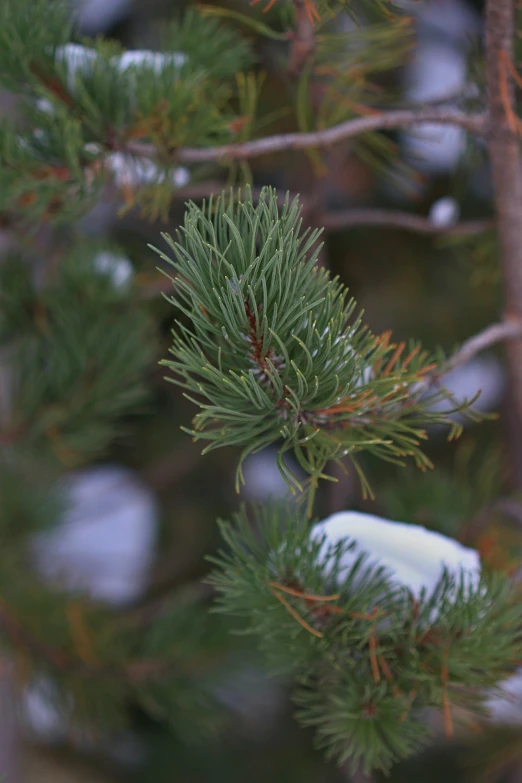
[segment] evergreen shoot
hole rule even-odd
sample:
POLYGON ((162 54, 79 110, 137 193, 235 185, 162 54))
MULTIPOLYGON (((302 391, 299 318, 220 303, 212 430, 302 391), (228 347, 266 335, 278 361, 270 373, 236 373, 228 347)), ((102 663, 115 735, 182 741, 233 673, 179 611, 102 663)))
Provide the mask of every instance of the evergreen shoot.
POLYGON ((160 255, 175 267, 173 303, 186 320, 177 319, 171 360, 164 362, 200 409, 194 420, 193 437, 210 441, 205 450, 230 445, 242 447, 241 459, 269 445, 280 442, 280 469, 289 480, 302 489, 285 465, 283 455, 291 449, 315 487, 328 462, 365 450, 380 458, 398 463, 410 455, 423 470, 431 464, 419 446, 426 437, 425 424, 449 422, 447 415, 428 410, 433 401, 448 400, 448 414, 455 410, 445 389, 429 390, 429 373, 438 368, 435 359, 414 342, 393 343, 389 332, 376 336, 365 325, 345 287, 317 264, 319 231, 302 231, 298 201, 286 199, 279 212, 275 192, 265 189, 254 206, 250 189, 244 201, 224 196, 202 208, 190 204, 176 240, 165 236, 176 260, 160 255))

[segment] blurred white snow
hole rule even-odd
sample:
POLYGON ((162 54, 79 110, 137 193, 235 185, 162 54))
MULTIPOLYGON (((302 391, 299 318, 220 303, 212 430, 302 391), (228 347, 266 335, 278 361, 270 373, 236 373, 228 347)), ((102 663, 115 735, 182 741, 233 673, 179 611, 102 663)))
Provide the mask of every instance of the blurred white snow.
MULTIPOLYGON (((491 412, 501 404, 506 384, 505 370, 501 361, 491 354, 485 353, 475 357, 465 364, 456 368, 442 378, 441 383, 455 398, 459 403, 473 398, 480 391, 479 397, 470 408, 477 411, 491 412)), ((451 408, 451 403, 441 401, 431 404, 430 410, 442 412, 451 408)), ((463 424, 467 423, 465 417, 460 414, 454 414, 452 418, 463 424)))
POLYGON ((457 201, 451 197, 447 196, 439 199, 432 204, 429 213, 429 220, 435 227, 446 228, 455 224, 458 220, 460 211, 457 201))
MULTIPOLYGON (((243 467, 243 473, 245 484, 240 492, 250 501, 265 501, 268 497, 277 498, 286 498, 291 496, 291 491, 280 472, 277 463, 277 448, 269 447, 258 453, 250 455, 245 461, 243 467)), ((285 462, 299 479, 303 477, 303 473, 290 455, 285 455, 285 462)))
POLYGON ((71 474, 64 480, 64 490, 68 505, 63 518, 56 526, 35 536, 31 543, 36 568, 44 578, 66 589, 86 591, 92 598, 114 605, 126 604, 140 598, 146 586, 149 570, 153 559, 158 523, 156 503, 154 496, 131 471, 116 464, 91 467, 71 474))
POLYGON ((335 513, 312 528, 312 538, 318 539, 325 535, 324 553, 329 545, 333 546, 342 540, 356 541, 356 545, 341 558, 343 575, 353 566, 362 552, 369 554, 367 564, 384 566, 392 580, 409 588, 417 599, 424 588, 430 596, 446 568, 450 573, 458 574, 461 569, 465 571, 471 585, 477 584, 480 574, 480 557, 476 551, 463 546, 455 540, 420 526, 393 521, 373 515, 351 511, 335 513))
POLYGON ((75 18, 84 35, 95 35, 103 32, 121 20, 129 9, 133 0, 76 0, 75 18))
POLYGON ((501 684, 498 690, 491 694, 486 700, 485 705, 488 711, 490 720, 496 723, 522 726, 522 669, 518 669, 515 673, 501 684))
MULTIPOLYGON (((418 5, 416 10, 418 37, 418 42, 415 55, 406 71, 405 82, 405 98, 420 105, 441 100, 469 90, 466 59, 468 40, 479 32, 480 18, 474 9, 462 0, 433 0, 418 5)), ((457 126, 424 123, 402 134, 403 145, 407 156, 419 169, 429 174, 449 172, 454 169, 465 148, 465 132, 457 126)))
POLYGON ((115 288, 122 289, 126 288, 132 279, 134 270, 131 262, 127 257, 107 251, 103 251, 96 254, 93 260, 93 264, 98 273, 109 275, 115 288))

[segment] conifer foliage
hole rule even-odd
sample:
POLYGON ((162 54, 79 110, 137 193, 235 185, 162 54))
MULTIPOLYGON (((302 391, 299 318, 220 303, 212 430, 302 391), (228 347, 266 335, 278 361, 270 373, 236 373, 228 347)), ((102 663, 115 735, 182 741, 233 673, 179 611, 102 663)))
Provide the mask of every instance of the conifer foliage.
MULTIPOLYGON (((248 160, 272 153, 305 154, 315 175, 326 165, 322 149, 350 137, 359 160, 392 183, 408 174, 387 131, 429 122, 455 126, 492 140, 491 112, 499 112, 503 141, 516 142, 521 129, 510 88, 519 77, 505 50, 489 55, 489 99, 480 85, 469 100, 406 109, 376 81, 406 60, 413 40, 412 19, 392 1, 362 0, 362 25, 350 2, 276 0, 239 10, 228 4, 187 8, 162 28, 158 50, 123 50, 119 42, 81 37, 68 4, 57 0, 4 0, 0 5, 0 85, 16 97, 15 108, 0 126, 0 225, 16 248, 0 261, 0 646, 20 674, 21 690, 42 682, 65 722, 88 732, 118 729, 128 724, 133 707, 168 725, 178 741, 208 740, 227 720, 219 683, 232 672, 229 627, 254 639, 270 670, 291 680, 298 721, 314 728, 319 746, 337 762, 386 771, 428 741, 426 710, 437 709, 450 736, 458 716, 480 715, 484 693, 510 674, 521 658, 520 615, 517 589, 506 575, 482 568, 479 575, 445 570, 434 590, 415 595, 365 552, 346 568, 342 560, 357 544, 349 536, 333 545, 316 532, 317 491, 347 459, 359 477, 365 499, 372 493, 366 464, 433 467, 425 449, 429 425, 446 425, 451 440, 463 430, 456 412, 475 420, 479 416, 444 388, 444 375, 487 345, 521 336, 522 303, 509 302, 510 317, 474 338, 449 358, 412 340, 396 340, 390 331, 374 334, 343 282, 326 268, 320 256, 321 218, 315 229, 306 228, 299 196, 253 185, 248 160), (59 525, 68 501, 59 479, 106 456, 145 411, 154 393, 154 370, 160 360, 170 382, 181 388, 197 413, 182 428, 208 451, 232 446, 238 458, 236 489, 242 488, 244 459, 270 446, 278 449, 278 466, 294 497, 286 503, 271 501, 218 523, 224 543, 205 585, 175 586, 141 606, 117 610, 37 575, 32 553, 36 535, 59 525), (150 245, 151 268, 140 275, 131 263, 121 279, 97 257, 109 247, 82 232, 77 223, 110 192, 123 215, 136 208, 148 220, 169 219, 180 190, 188 198, 183 223, 150 245), (258 42, 270 42, 290 93, 285 111, 259 116, 264 82, 258 42), (162 353, 159 307, 149 301, 142 282, 160 260, 166 262, 169 344, 162 353), (278 116, 291 119, 292 133, 269 132, 278 116)), ((443 513, 456 503, 451 480, 434 485, 443 513)), ((424 219, 399 213, 403 225, 433 231, 424 219)), ((504 232, 513 210, 499 209, 498 228, 504 232)), ((504 24, 496 3, 489 24, 504 24)), ((475 505, 466 487, 462 514, 475 505)), ((323 214, 330 228, 342 219, 323 214)))
MULTIPOLYGON (((448 413, 454 409, 444 389, 426 395, 425 375, 438 366, 419 344, 392 343, 389 332, 377 337, 369 331, 344 287, 316 264, 318 232, 302 232, 298 202, 286 199, 279 212, 274 191, 262 191, 256 207, 248 190, 245 202, 223 197, 201 209, 191 204, 176 242, 165 236, 176 256, 173 304, 188 318, 188 324, 178 321, 173 348, 174 360, 166 362, 182 386, 202 399, 194 424, 194 437, 211 441, 210 448, 227 445, 243 446, 243 456, 282 440, 280 455, 292 448, 300 464, 316 481, 328 461, 364 450, 394 462, 411 455, 422 469, 430 464, 418 445, 427 436, 421 425, 431 422, 447 422, 447 416, 428 412, 434 400, 448 399, 448 413)), ((281 459, 281 470, 292 480, 281 459)))
POLYGON ((394 762, 411 754, 429 740, 429 731, 422 717, 428 706, 443 710, 447 733, 453 733, 452 709, 459 707, 474 710, 480 705, 477 688, 495 684, 506 672, 518 644, 518 608, 508 580, 500 575, 484 575, 479 581, 463 570, 456 574, 444 573, 432 592, 423 591, 419 600, 387 574, 385 569, 369 563, 366 553, 360 554, 347 572, 342 558, 355 544, 347 538, 334 545, 326 544, 325 535, 312 535, 304 513, 286 505, 268 504, 254 511, 253 519, 242 509, 231 523, 221 522, 221 531, 229 549, 214 561, 218 567, 210 579, 219 593, 219 611, 240 616, 247 631, 257 637, 275 671, 291 672, 297 682, 295 696, 300 721, 316 728, 320 745, 337 761, 349 760, 354 768, 360 760, 367 771, 377 768, 387 771, 394 762), (499 642, 491 646, 490 632, 499 642))

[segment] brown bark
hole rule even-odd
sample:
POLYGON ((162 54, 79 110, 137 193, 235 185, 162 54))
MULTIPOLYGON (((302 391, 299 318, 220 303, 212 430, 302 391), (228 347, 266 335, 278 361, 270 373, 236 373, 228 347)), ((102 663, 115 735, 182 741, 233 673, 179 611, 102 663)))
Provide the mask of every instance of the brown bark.
POLYGON ((16 696, 13 681, 12 667, 4 660, 3 669, 0 673, 0 780, 4 780, 8 783, 17 783, 20 779, 20 738, 17 723, 15 700, 16 696))
MULTIPOLYGON (((285 133, 261 138, 245 142, 212 147, 181 147, 176 152, 176 160, 181 163, 211 162, 233 160, 243 160, 283 151, 316 148, 324 148, 371 131, 412 127, 424 123, 433 123, 458 126, 472 133, 480 135, 485 131, 485 116, 481 114, 470 114, 454 108, 438 107, 429 107, 424 109, 401 109, 378 112, 367 116, 357 117, 326 129, 309 132, 301 132, 285 133)), ((157 158, 158 152, 155 145, 135 142, 126 144, 120 151, 152 159, 157 158)))
POLYGON ((315 48, 315 33, 313 24, 306 6, 305 0, 294 0, 295 20, 295 28, 292 34, 289 57, 289 70, 292 75, 297 76, 301 73, 307 61, 313 53, 315 48))
MULTIPOLYGON (((505 319, 522 318, 522 163, 519 140, 510 125, 510 112, 514 107, 514 86, 512 80, 503 70, 505 60, 513 61, 514 21, 515 0, 488 0, 486 7, 486 50, 488 105, 489 113, 488 142, 492 175, 495 192, 497 217, 505 291, 505 319)), ((514 339, 505 344, 511 392, 517 419, 516 440, 522 440, 522 339, 514 339)), ((513 476, 520 474, 520 466, 513 465, 513 476)))

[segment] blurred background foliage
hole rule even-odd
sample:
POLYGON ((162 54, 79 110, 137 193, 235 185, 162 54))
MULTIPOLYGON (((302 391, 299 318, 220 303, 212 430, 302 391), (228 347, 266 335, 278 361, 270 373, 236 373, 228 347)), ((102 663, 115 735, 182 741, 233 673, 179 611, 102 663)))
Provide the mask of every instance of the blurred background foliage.
MULTIPOLYGON (((131 200, 121 216, 121 195, 112 184, 102 184, 92 209, 78 221, 73 203, 69 222, 54 228, 38 223, 36 232, 23 237, 24 263, 44 255, 72 277, 67 286, 92 292, 92 313, 71 337, 74 354, 87 336, 94 341, 118 341, 118 329, 124 328, 132 362, 125 359, 126 372, 143 376, 143 399, 131 398, 117 431, 101 427, 94 445, 92 431, 84 444, 81 428, 89 426, 85 405, 104 405, 111 396, 110 384, 101 399, 81 400, 76 418, 64 414, 69 430, 50 442, 61 469, 47 460, 48 441, 37 427, 30 431, 45 456, 44 480, 61 472, 75 466, 74 451, 82 452, 81 464, 114 464, 131 469, 156 498, 159 533, 146 598, 135 609, 146 629, 158 615, 166 621, 155 626, 163 648, 183 640, 182 664, 171 679, 179 683, 165 707, 161 684, 145 696, 155 707, 147 716, 128 691, 110 694, 126 711, 125 733, 79 741, 44 742, 38 730, 25 739, 23 780, 221 783, 273 781, 277 783, 331 783, 351 779, 348 771, 327 763, 313 749, 312 735, 296 726, 285 683, 268 680, 257 652, 239 636, 230 634, 230 623, 206 612, 211 600, 198 592, 209 567, 204 558, 220 546, 216 517, 228 518, 238 503, 233 481, 238 453, 231 448, 206 455, 179 430, 193 418, 193 407, 176 388, 166 383, 156 361, 167 355, 173 309, 160 295, 166 284, 146 243, 157 244, 160 230, 173 234, 183 215, 183 198, 166 187, 157 211, 164 219, 147 219, 131 200), (109 248, 130 260, 134 273, 132 298, 122 297, 103 276, 89 276, 88 261, 109 248), (184 693, 186 663, 192 659, 203 702, 194 704, 194 688, 184 693)), ((415 52, 434 56, 432 93, 444 95, 463 74, 445 76, 436 63, 475 55, 480 40, 482 3, 477 0, 441 0, 407 4, 414 21, 400 20, 391 32, 378 4, 347 3, 334 24, 323 2, 318 35, 331 31, 334 38, 318 40, 316 72, 288 73, 286 31, 292 22, 290 4, 279 0, 267 13, 243 0, 223 0, 205 6, 250 43, 256 60, 244 59, 252 74, 238 80, 233 115, 253 118, 247 130, 260 134, 324 127, 359 114, 361 105, 403 99, 414 74, 415 52)), ((447 443, 444 432, 434 431, 426 450, 437 467, 426 474, 361 458, 377 498, 363 501, 356 475, 338 473, 339 483, 320 487, 316 511, 321 516, 350 507, 433 528, 477 547, 493 566, 514 570, 522 552, 522 497, 517 494, 522 469, 521 444, 513 442, 509 401, 503 392, 502 365, 488 364, 478 383, 492 383, 492 405, 503 417, 468 426, 457 446, 447 443)), ((451 347, 498 318, 501 293, 494 236, 434 238, 383 225, 327 232, 320 260, 349 287, 374 332, 390 328, 397 339, 415 337, 427 348, 451 347)), ((463 220, 492 216, 491 186, 480 148, 471 147, 439 164, 424 165, 409 154, 405 134, 389 133, 345 143, 323 153, 267 155, 233 171, 209 164, 196 169, 185 192, 196 199, 201 182, 223 184, 247 176, 253 183, 301 193, 306 204, 304 221, 315 227, 325 212, 358 207, 401 209, 425 216, 442 196, 455 198, 463 220)), ((520 773, 522 740, 519 730, 493 728, 476 736, 459 736, 452 744, 443 739, 430 751, 393 769, 391 781, 514 781, 520 773)), ((189 10, 191 4, 170 0, 85 0, 80 6, 81 33, 107 36, 125 49, 160 48, 165 23, 189 10)), ((32 355, 41 356, 48 334, 35 319, 33 333, 23 335, 8 294, 22 288, 31 307, 34 294, 19 262, 2 266, 0 339, 16 334, 27 372, 34 370, 32 355)), ((251 459, 242 499, 256 499, 284 492, 271 452, 251 459)), ((17 396, 19 425, 61 429, 60 411, 49 411, 44 381, 31 397, 17 396), (43 425, 39 405, 52 418, 43 425)), ((220 80, 236 65, 227 61, 227 37, 208 49, 209 66, 220 80)), ((61 363, 69 367, 67 358, 51 355, 37 377, 52 381, 61 363)), ((45 306, 74 308, 74 299, 60 300, 57 281, 45 306)), ((71 406, 83 378, 81 362, 71 377, 71 406)), ((8 518, 10 477, 3 467, 3 510, 8 518)), ((13 115, 13 95, 3 94, 3 116, 13 115)), ((3 554, 1 585, 15 566, 3 554)), ((143 636, 143 647, 153 658, 154 632, 143 636)), ((36 525, 45 525, 44 504, 39 504, 36 525)), ((8 231, 2 238, 5 252, 12 249, 8 231)), ((23 520, 34 520, 36 511, 28 506, 23 520)), ((30 481, 43 470, 29 464, 30 481)), ((186 47, 197 46, 186 27, 186 47)), ((221 139, 226 129, 218 123, 214 138, 221 139)), ((182 141, 195 145, 201 141, 197 134, 182 141)), ((32 612, 46 611, 44 599, 32 612)), ((91 715, 98 709, 93 689, 91 715)), ((437 143, 452 146, 444 136, 437 143)))

